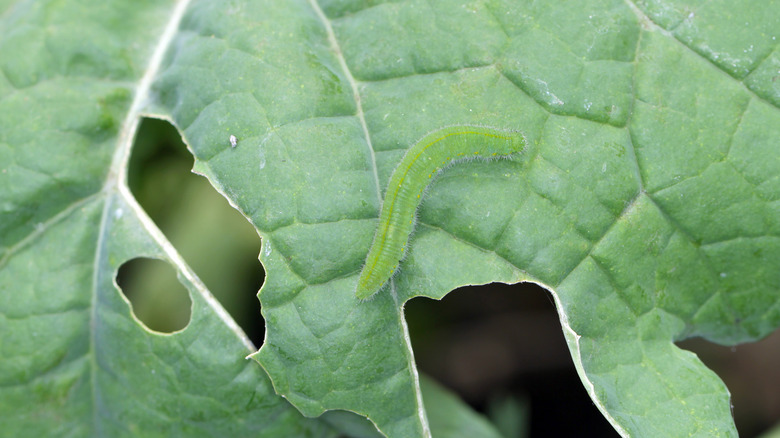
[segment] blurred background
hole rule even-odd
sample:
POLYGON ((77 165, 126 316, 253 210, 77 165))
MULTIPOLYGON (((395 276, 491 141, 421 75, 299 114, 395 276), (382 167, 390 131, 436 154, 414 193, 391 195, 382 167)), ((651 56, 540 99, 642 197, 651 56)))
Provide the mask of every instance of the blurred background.
MULTIPOLYGON (((468 404, 491 418, 508 437, 543 437, 558 436, 605 437, 618 436, 590 400, 578 377, 566 346, 552 298, 543 288, 529 284, 507 285, 495 284, 458 289, 440 301, 417 298, 406 304, 406 314, 419 369, 459 395, 468 404)), ((264 339, 264 325, 256 295, 263 282, 264 272, 258 258, 262 241, 251 225, 203 177, 190 173, 193 161, 175 128, 163 120, 145 119, 137 136, 129 171, 129 184, 134 196, 191 267, 258 348, 264 339)), ((732 394, 733 412, 741 437, 757 437, 780 421, 780 330, 760 342, 725 348, 697 338, 677 344, 694 352, 725 381, 732 394)), ((189 323, 191 302, 185 289, 178 281, 174 270, 167 262, 137 258, 123 265, 116 280, 131 303, 136 317, 153 331, 170 332, 183 329, 189 323)))

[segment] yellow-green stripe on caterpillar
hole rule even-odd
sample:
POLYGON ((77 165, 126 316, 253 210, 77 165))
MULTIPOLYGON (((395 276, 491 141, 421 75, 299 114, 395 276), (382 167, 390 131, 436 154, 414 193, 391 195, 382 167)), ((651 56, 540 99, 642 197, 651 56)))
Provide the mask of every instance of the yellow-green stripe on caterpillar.
POLYGON ((393 275, 404 255, 406 246, 414 227, 416 211, 426 188, 437 174, 452 163, 473 158, 488 159, 506 157, 522 151, 526 145, 525 139, 520 132, 483 126, 455 125, 435 130, 424 136, 409 149, 391 175, 381 209, 379 224, 362 270, 359 276, 356 289, 356 297, 360 299, 368 299, 378 292, 393 275))

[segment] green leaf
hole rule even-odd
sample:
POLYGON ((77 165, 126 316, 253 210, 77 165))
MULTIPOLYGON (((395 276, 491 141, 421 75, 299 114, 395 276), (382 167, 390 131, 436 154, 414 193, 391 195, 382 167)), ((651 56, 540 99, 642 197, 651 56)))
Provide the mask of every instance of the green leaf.
MULTIPOLYGON (((255 358, 268 370, 277 389, 309 416, 337 407, 367 414, 389 437, 427 434, 402 308, 404 302, 417 294, 438 298, 462 284, 534 280, 554 292, 566 337, 587 391, 618 432, 639 436, 691 435, 735 436, 726 386, 692 354, 675 347, 674 341, 700 335, 721 343, 745 342, 767 335, 780 323, 779 156, 778 84, 767 75, 752 76, 774 62, 780 11, 766 2, 744 2, 736 13, 727 3, 679 5, 599 1, 541 5, 512 2, 407 2, 361 7, 361 3, 325 2, 289 6, 283 17, 300 17, 294 25, 273 20, 275 29, 297 29, 306 39, 291 55, 284 30, 266 37, 253 81, 268 87, 235 86, 234 93, 250 93, 267 120, 253 126, 235 160, 255 162, 254 171, 234 176, 225 170, 230 155, 197 150, 213 177, 223 180, 266 239, 263 260, 269 276, 260 296, 268 326, 267 341, 255 358), (364 304, 353 299, 354 282, 372 234, 385 182, 407 146, 432 129, 462 122, 523 130, 532 148, 519 160, 458 166, 445 172, 428 191, 408 253, 389 291, 364 304), (298 83, 292 86, 265 71, 279 64, 298 83), (252 199, 244 194, 254 187, 268 188, 252 199), (287 105, 299 101, 297 116, 287 105)), ((213 144, 221 125, 200 118, 186 130, 193 144, 213 144)), ((195 45, 182 46, 178 58, 203 59, 195 45)), ((178 106, 173 117, 198 111, 178 106)), ((234 104, 221 101, 211 107, 230 108, 234 104)))
POLYGON ((432 434, 437 437, 466 438, 502 438, 501 434, 482 416, 473 412, 452 393, 448 391, 429 378, 421 376, 420 382, 424 403, 432 434))
POLYGON ((780 325, 780 80, 780 10, 774 1, 710 2, 593 0, 561 3, 512 0, 369 1, 329 0, 200 2, 0 2, 0 354, 0 410, 6 435, 200 435, 331 436, 338 430, 371 430, 351 416, 307 419, 272 392, 278 392, 309 418, 334 409, 365 414, 387 437, 427 436, 431 433, 402 307, 413 296, 441 297, 460 285, 533 280, 552 291, 576 368, 594 402, 621 434, 635 436, 735 436, 727 388, 693 355, 673 343, 695 335, 728 345, 762 338, 780 325), (200 172, 252 222, 264 239, 261 259, 268 275, 260 295, 268 335, 254 362, 243 360, 253 347, 135 202, 125 186, 126 163, 139 117, 146 114, 171 120, 182 133, 200 172), (406 149, 431 129, 467 123, 522 130, 530 147, 517 159, 459 165, 445 171, 428 190, 407 255, 389 288, 367 303, 354 299, 354 285, 373 235, 387 179, 406 149), (187 328, 171 335, 152 334, 136 321, 113 280, 121 263, 141 255, 171 262, 192 297, 192 320, 187 328))
POLYGON ((4 3, 0 17, 0 218, 0 412, 1 436, 336 436, 332 427, 321 421, 307 419, 275 393, 263 369, 244 357, 255 348, 184 263, 133 199, 125 184, 125 168, 143 102, 149 99, 149 87, 186 3, 100 1, 4 3), (175 266, 192 299, 192 317, 188 328, 170 335, 150 332, 139 323, 114 282, 118 268, 127 260, 142 256, 161 259, 175 266))

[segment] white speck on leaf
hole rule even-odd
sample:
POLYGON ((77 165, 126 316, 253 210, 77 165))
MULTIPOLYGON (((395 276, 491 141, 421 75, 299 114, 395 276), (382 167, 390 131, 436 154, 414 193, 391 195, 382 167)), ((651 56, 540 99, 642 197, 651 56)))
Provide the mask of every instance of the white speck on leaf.
POLYGON ((259 169, 264 169, 266 162, 265 155, 263 150, 262 147, 259 151, 259 157, 258 155, 259 163, 259 169))
POLYGON ((232 148, 235 148, 237 145, 237 139, 234 134, 233 136, 232 133, 229 137, 229 140, 232 148))
POLYGON ((561 100, 554 94, 550 92, 547 82, 543 81, 539 79, 536 79, 537 84, 539 89, 543 94, 547 96, 547 103, 554 106, 561 106, 565 103, 561 100))

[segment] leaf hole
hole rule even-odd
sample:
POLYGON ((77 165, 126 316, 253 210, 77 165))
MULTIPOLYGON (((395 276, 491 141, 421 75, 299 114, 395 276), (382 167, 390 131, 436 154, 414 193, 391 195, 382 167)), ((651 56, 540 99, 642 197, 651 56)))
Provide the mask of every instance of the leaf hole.
POLYGON ((128 261, 120 266, 116 279, 121 291, 130 302, 133 315, 150 330, 163 333, 171 333, 182 330, 188 325, 191 315, 191 301, 189 293, 179 281, 172 265, 162 260, 146 258, 136 258, 128 261))
MULTIPOLYGON (((440 301, 420 297, 410 300, 405 307, 415 358, 420 370, 460 395, 463 400, 477 410, 488 414, 496 425, 503 421, 493 416, 509 400, 518 405, 527 405, 530 416, 523 431, 504 431, 507 436, 579 436, 583 430, 591 431, 594 436, 618 436, 591 401, 578 376, 565 341, 553 299, 545 289, 531 282, 512 285, 494 283, 486 285, 462 287, 451 292, 440 301)), ((522 416, 522 412, 517 412, 516 417, 522 416)))
POLYGON ((154 119, 143 119, 133 149, 128 171, 128 184, 135 198, 191 268, 257 347, 261 345, 264 335, 264 326, 257 294, 264 277, 264 271, 258 259, 260 239, 253 226, 216 191, 205 177, 192 173, 193 159, 176 128, 166 121, 154 119))

